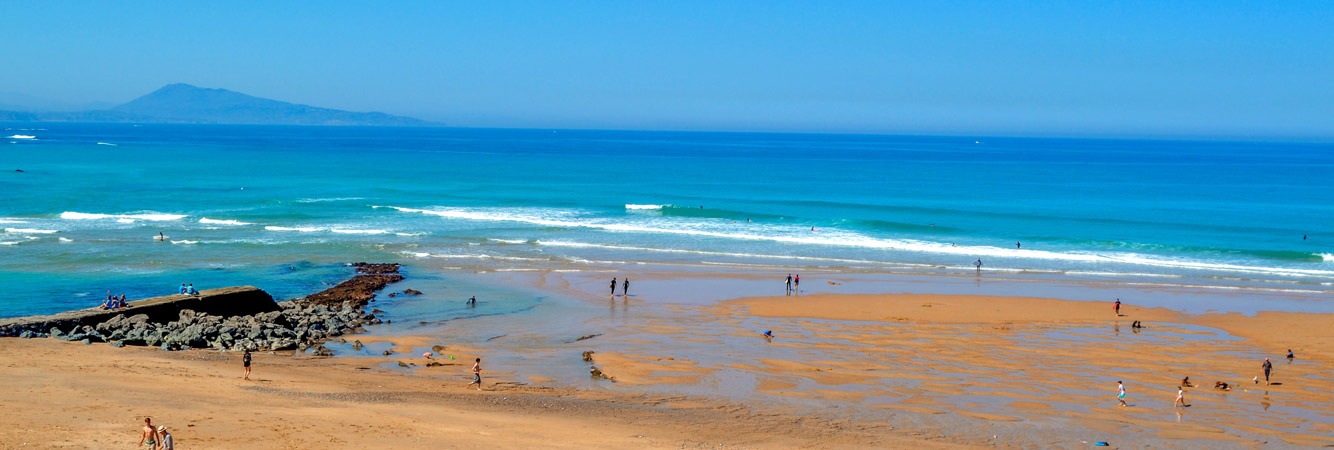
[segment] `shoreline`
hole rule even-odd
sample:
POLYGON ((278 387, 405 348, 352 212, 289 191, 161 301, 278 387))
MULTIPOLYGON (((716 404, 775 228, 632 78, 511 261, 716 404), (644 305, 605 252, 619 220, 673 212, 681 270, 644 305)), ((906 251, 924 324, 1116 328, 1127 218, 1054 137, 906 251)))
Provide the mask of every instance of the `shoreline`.
MULTIPOLYGON (((635 279, 630 298, 607 297, 603 272, 515 272, 470 275, 472 284, 511 284, 560 297, 519 312, 452 319, 433 326, 381 327, 343 338, 393 350, 393 355, 352 354, 344 344, 329 343, 339 357, 323 358, 297 353, 261 354, 256 365, 302 384, 227 391, 269 409, 261 416, 292 423, 265 435, 294 435, 292 443, 316 445, 315 427, 337 422, 352 426, 372 397, 377 412, 412 425, 396 446, 427 449, 432 439, 457 439, 438 430, 473 433, 465 424, 474 417, 472 391, 453 390, 467 381, 466 364, 438 359, 433 367, 418 355, 425 349, 462 358, 483 357, 487 386, 500 386, 480 395, 488 431, 445 446, 553 447, 570 446, 657 448, 736 446, 864 448, 870 446, 943 448, 1069 446, 1095 435, 1118 446, 1199 445, 1246 448, 1269 436, 1296 446, 1326 444, 1334 428, 1319 424, 1319 417, 1334 417, 1334 395, 1319 374, 1330 369, 1324 352, 1297 346, 1297 364, 1278 368, 1286 383, 1260 393, 1248 383, 1229 393, 1190 389, 1186 423, 1174 425, 1163 399, 1184 370, 1198 384, 1247 380, 1259 363, 1245 357, 1288 340, 1319 339, 1327 314, 1186 314, 1168 309, 1123 305, 1123 318, 1111 318, 1110 302, 962 295, 810 293, 798 297, 737 295, 777 287, 766 274, 621 271, 635 279), (1100 373, 1128 380, 1136 407, 1122 411, 1104 404, 1108 381, 1100 373), (530 411, 563 402, 600 405, 578 420, 530 411), (293 398, 319 400, 318 415, 304 407, 290 417, 275 403, 293 398), (1269 403, 1309 427, 1295 430, 1279 418, 1259 419, 1247 415, 1270 414, 1269 403), (627 432, 624 436, 584 435, 572 431, 607 426, 627 432), (578 318, 581 322, 557 330, 545 325, 551 317, 578 318), (1001 316, 980 307, 1000 301, 1012 306, 1001 316), (616 381, 590 379, 586 368, 594 365, 616 381), (1144 320, 1149 327, 1137 333, 1129 329, 1130 320, 1144 320), (1266 326, 1300 322, 1266 336, 1266 326), (773 328, 777 337, 766 343, 757 333, 773 328), (583 350, 595 351, 589 364, 576 361, 583 350), (646 422, 680 430, 667 433, 641 425, 646 422), (793 422, 807 424, 797 431, 783 428, 793 422), (538 421, 567 420, 554 428, 538 421), (539 335, 523 330, 544 327, 539 335)), ((46 340, 20 343, 0 339, 6 354, 28 363, 2 368, 10 377, 28 377, 77 363, 86 379, 64 381, 89 387, 107 377, 157 381, 164 376, 226 380, 232 356, 203 351, 157 352, 147 349, 102 350, 46 340), (203 360, 172 375, 157 372, 154 360, 203 360), (115 363, 117 351, 140 351, 129 364, 115 363)), ((239 425, 260 419, 229 411, 209 416, 230 425, 178 435, 219 448, 248 446, 239 425)), ((858 275, 813 273, 802 278, 811 291, 858 288, 858 275)), ((92 399, 130 412, 138 403, 91 386, 88 399, 63 397, 64 413, 92 399)), ((161 379, 181 388, 172 394, 208 406, 243 405, 199 387, 161 379)), ((334 432, 330 442, 377 444, 350 433, 334 432)), ((20 416, 43 407, 11 396, 20 416)), ((378 303, 396 323, 402 303, 378 303)), ((133 423, 132 418, 92 424, 103 429, 133 423)), ((203 411, 181 409, 199 428, 203 411)), ((415 277, 403 282, 409 290, 422 281, 415 277)), ((115 385, 147 396, 138 386, 115 385)))

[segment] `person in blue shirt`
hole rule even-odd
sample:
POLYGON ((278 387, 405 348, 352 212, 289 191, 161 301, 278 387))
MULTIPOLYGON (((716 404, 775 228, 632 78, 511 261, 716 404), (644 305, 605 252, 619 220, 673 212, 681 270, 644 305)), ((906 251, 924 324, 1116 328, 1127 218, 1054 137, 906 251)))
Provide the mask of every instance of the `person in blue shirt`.
POLYGON ((179 291, 180 294, 185 294, 188 292, 187 288, 186 283, 181 283, 181 285, 179 291))
POLYGON ((188 287, 187 293, 190 295, 199 295, 199 293, 193 286, 191 283, 188 287))

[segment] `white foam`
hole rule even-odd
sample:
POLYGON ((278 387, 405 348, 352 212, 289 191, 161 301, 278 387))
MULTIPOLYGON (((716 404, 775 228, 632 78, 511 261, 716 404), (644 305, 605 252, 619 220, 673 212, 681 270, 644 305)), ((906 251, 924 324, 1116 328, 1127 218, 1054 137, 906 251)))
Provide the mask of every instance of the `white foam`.
POLYGON ((265 229, 271 231, 285 231, 308 232, 315 232, 324 231, 324 228, 312 227, 293 227, 271 226, 265 226, 265 229))
POLYGON ((73 240, 68 238, 63 237, 59 237, 59 242, 73 242, 73 240))
POLYGON ((395 232, 394 234, 398 236, 410 237, 413 236, 422 236, 428 234, 424 232, 395 232))
POLYGON ((117 144, 108 143, 106 142, 97 142, 97 145, 115 146, 117 146, 117 144))
POLYGON ((58 230, 32 229, 24 228, 5 228, 6 233, 19 234, 53 234, 58 232, 58 230))
POLYGON ((0 219, 0 224, 15 224, 28 223, 28 222, 24 220, 12 219, 0 219))
POLYGON ((1334 262, 1334 253, 1322 253, 1319 255, 1321 255, 1323 262, 1334 262))
POLYGON ((124 214, 103 214, 74 212, 68 211, 61 213, 60 218, 68 220, 92 220, 109 219, 113 218, 122 223, 131 223, 136 220, 155 221, 172 221, 184 218, 187 215, 158 213, 124 214))
POLYGON ((503 243, 508 244, 524 244, 528 242, 528 240, 520 239, 502 239, 490 238, 487 240, 491 241, 503 243))
POLYGON ((235 226, 252 225, 252 223, 244 222, 228 219, 218 219, 200 218, 199 223, 209 224, 230 225, 235 226))
POLYGON ((568 247, 597 248, 615 250, 689 254, 746 258, 787 259, 869 264, 899 264, 891 262, 851 259, 786 255, 776 255, 709 251, 701 250, 671 249, 597 244, 565 241, 539 241, 535 243, 544 246, 568 247))
POLYGON ((657 226, 652 222, 636 223, 616 222, 605 219, 582 220, 574 212, 554 210, 534 210, 503 208, 480 209, 452 208, 423 209, 385 206, 403 212, 435 215, 443 218, 480 221, 518 222, 551 227, 587 228, 618 232, 656 233, 813 245, 866 248, 872 249, 953 255, 963 258, 1009 258, 1092 263, 1120 263, 1184 269, 1240 272, 1287 276, 1334 276, 1334 271, 1326 270, 1255 266, 1183 260, 1132 253, 1099 253, 1079 251, 1062 252, 1042 250, 1014 249, 991 246, 957 246, 953 244, 905 239, 884 239, 836 229, 811 232, 804 229, 769 227, 748 227, 746 231, 737 231, 733 228, 720 229, 708 223, 675 221, 657 226))
POLYGON ((345 234, 377 235, 390 233, 389 231, 385 230, 372 229, 368 230, 364 229, 351 229, 333 228, 329 230, 334 233, 345 234))
POLYGON ((23 241, 0 241, 0 245, 9 246, 15 245, 20 243, 23 241))
POLYGON ((173 244, 183 244, 188 245, 192 244, 196 244, 200 241, 194 240, 171 240, 173 241, 169 241, 173 244))
POLYGON ((666 205, 646 204, 625 204, 624 207, 628 210, 658 210, 662 209, 666 205))
POLYGON ((7 137, 13 139, 21 139, 32 140, 36 139, 36 136, 32 135, 24 135, 17 134, 13 135, 7 137))

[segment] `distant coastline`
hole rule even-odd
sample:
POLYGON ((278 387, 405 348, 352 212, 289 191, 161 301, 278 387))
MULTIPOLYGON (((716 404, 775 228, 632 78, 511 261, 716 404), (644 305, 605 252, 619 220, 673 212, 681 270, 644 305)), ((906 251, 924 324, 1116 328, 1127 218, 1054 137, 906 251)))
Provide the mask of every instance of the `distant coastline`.
POLYGON ((252 96, 224 89, 209 89, 181 83, 171 84, 124 104, 105 109, 80 111, 36 111, 0 110, 0 122, 48 122, 213 124, 338 126, 378 126, 437 127, 445 124, 378 112, 353 112, 285 102, 252 96))

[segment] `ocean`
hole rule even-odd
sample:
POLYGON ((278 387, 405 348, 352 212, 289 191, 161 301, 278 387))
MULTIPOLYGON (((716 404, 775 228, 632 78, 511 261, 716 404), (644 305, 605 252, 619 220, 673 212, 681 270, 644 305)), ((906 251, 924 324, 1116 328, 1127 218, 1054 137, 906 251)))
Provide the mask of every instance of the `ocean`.
POLYGON ((1324 295, 1334 291, 1334 146, 1325 144, 963 137, 485 129, 0 123, 0 317, 45 313, 97 305, 108 290, 134 298, 173 293, 182 281, 203 288, 254 284, 283 299, 311 293, 348 276, 347 261, 402 262, 410 273, 448 279, 451 273, 520 270, 603 270, 631 264, 686 270, 732 267, 781 275, 805 268, 854 272, 953 276, 982 271, 1024 278, 1187 286, 1324 295))

